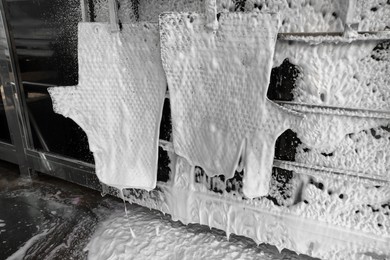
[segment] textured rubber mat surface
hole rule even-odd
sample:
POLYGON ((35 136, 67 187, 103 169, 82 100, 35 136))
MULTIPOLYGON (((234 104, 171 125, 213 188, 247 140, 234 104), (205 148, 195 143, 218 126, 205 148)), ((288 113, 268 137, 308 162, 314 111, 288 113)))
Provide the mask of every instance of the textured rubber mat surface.
POLYGON ((79 86, 49 89, 55 112, 71 118, 82 127, 87 134, 90 148, 94 155, 97 175, 102 183, 121 188, 130 187, 135 188, 154 189, 156 182, 157 171, 159 127, 166 88, 166 82, 161 63, 158 29, 157 25, 142 23, 133 25, 124 24, 120 33, 110 33, 109 24, 91 23, 79 23, 79 30, 78 56, 79 62, 79 86))
POLYGON ((173 140, 176 153, 186 158, 194 165, 199 165, 212 175, 224 174, 228 178, 232 177, 242 152, 244 157, 246 172, 244 179, 244 192, 246 196, 251 197, 266 195, 268 191, 274 153, 274 144, 278 136, 296 120, 289 111, 278 106, 268 100, 266 96, 272 65, 272 61, 278 28, 278 15, 263 13, 224 13, 219 16, 219 31, 211 32, 205 28, 206 20, 202 15, 183 13, 172 13, 160 15, 160 28, 163 66, 167 76, 170 93, 173 127, 173 140))

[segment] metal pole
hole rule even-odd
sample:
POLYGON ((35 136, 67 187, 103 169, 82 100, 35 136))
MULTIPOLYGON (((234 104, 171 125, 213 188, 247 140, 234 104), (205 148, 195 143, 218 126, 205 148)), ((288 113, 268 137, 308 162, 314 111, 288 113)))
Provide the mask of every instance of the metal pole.
POLYGON ((81 11, 82 15, 82 22, 90 22, 89 7, 89 5, 88 0, 80 0, 81 11))
POLYGON ((111 29, 111 32, 119 32, 120 30, 118 12, 118 4, 116 0, 110 0, 108 1, 109 7, 109 13, 111 29))

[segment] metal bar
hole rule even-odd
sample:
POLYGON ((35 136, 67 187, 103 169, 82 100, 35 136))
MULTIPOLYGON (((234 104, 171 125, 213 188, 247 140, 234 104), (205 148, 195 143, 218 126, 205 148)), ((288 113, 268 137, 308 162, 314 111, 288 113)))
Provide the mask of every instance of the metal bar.
POLYGON ((29 30, 27 30, 24 28, 22 29, 17 31, 14 35, 15 39, 29 39, 46 40, 50 41, 55 40, 55 35, 52 29, 48 28, 43 28, 39 29, 33 28, 29 30))
MULTIPOLYGON (((333 36, 343 36, 344 34, 344 32, 287 32, 285 33, 278 33, 278 38, 281 37, 281 38, 289 36, 305 37, 312 36, 316 37, 333 36)), ((385 30, 381 31, 358 31, 357 33, 361 35, 369 34, 373 35, 380 34, 390 34, 390 31, 386 31, 385 30)))
POLYGON ((352 117, 372 118, 383 119, 390 119, 390 111, 378 110, 355 108, 346 107, 330 106, 311 104, 294 102, 290 101, 279 101, 272 101, 278 104, 300 112, 315 113, 319 114, 340 115, 352 117))
POLYGON ((29 117, 31 124, 35 131, 37 135, 39 141, 42 147, 45 152, 49 152, 50 151, 48 146, 45 141, 43 136, 37 123, 36 122, 34 115, 32 114, 30 109, 28 108, 27 108, 29 115, 29 117))
POLYGON ((45 83, 39 83, 35 82, 23 81, 22 83, 25 85, 41 86, 44 87, 58 87, 58 85, 49 84, 45 83))
POLYGON ((16 150, 14 146, 14 145, 8 143, 2 142, 0 142, 0 159, 3 160, 16 164, 18 163, 17 155, 16 154, 16 150))
POLYGON ((6 33, 8 43, 9 57, 9 61, 13 72, 9 74, 13 80, 12 84, 15 86, 14 95, 16 106, 16 110, 18 114, 19 125, 21 129, 23 135, 22 136, 25 144, 25 148, 32 147, 32 136, 28 117, 27 106, 24 93, 25 93, 22 82, 22 80, 15 43, 12 29, 11 25, 6 22, 10 20, 10 16, 6 0, 0 0, 1 4, 2 4, 1 8, 2 16, 3 14, 2 20, 6 33))
POLYGON ((46 159, 52 162, 58 164, 71 168, 77 169, 82 171, 95 172, 95 168, 94 164, 89 163, 85 162, 75 159, 52 153, 52 152, 47 153, 31 149, 27 149, 26 151, 27 157, 42 157, 42 153, 46 159))
POLYGON ((309 166, 301 163, 285 161, 274 159, 274 163, 273 166, 282 169, 296 171, 297 173, 301 173, 312 176, 319 175, 330 174, 338 176, 347 176, 358 179, 363 181, 372 182, 379 185, 387 185, 390 183, 390 179, 387 179, 378 177, 368 176, 363 172, 357 172, 348 170, 329 168, 330 167, 313 166, 309 166))
POLYGON ((28 149, 26 152, 28 160, 29 166, 35 170, 45 174, 78 184, 79 185, 93 189, 98 191, 102 191, 102 187, 95 172, 94 165, 68 158, 58 155, 58 156, 51 153, 47 153, 28 149))
POLYGON ((348 36, 342 32, 335 32, 313 33, 278 33, 277 39, 285 41, 292 41, 312 43, 318 44, 325 43, 350 43, 356 41, 369 41, 390 40, 390 31, 383 31, 369 32, 363 31, 365 32, 358 32, 357 35, 348 36))
MULTIPOLYGON (((321 114, 338 115, 343 115, 351 117, 373 118, 382 119, 390 119, 390 111, 381 110, 377 110, 357 108, 330 106, 311 104, 294 102, 290 101, 272 100, 272 102, 298 111, 298 112, 317 113, 321 114)), ((168 90, 165 95, 165 99, 170 99, 169 92, 168 90)))
POLYGON ((31 39, 21 39, 15 38, 15 45, 18 47, 30 48, 34 48, 49 49, 50 47, 50 42, 49 40, 31 39))
POLYGON ((210 30, 215 32, 218 28, 219 26, 217 18, 217 1, 215 0, 206 0, 204 1, 205 9, 206 23, 205 27, 210 30))
POLYGON ((17 54, 20 56, 37 57, 51 57, 54 55, 54 51, 52 50, 34 49, 25 49, 17 48, 17 54))
POLYGON ((90 22, 89 7, 89 5, 88 0, 80 0, 80 4, 82 16, 82 21, 85 22, 90 22))
POLYGON ((111 32, 119 32, 120 30, 119 24, 118 9, 118 4, 116 0, 110 0, 108 1, 109 7, 109 12, 110 20, 111 32))

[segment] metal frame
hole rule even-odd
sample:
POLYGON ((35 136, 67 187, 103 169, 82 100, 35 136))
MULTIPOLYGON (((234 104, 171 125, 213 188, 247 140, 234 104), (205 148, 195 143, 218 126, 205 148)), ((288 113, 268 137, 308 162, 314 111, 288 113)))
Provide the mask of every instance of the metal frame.
POLYGON ((18 160, 16 154, 16 150, 14 145, 3 142, 0 142, 0 159, 16 164, 18 163, 18 160))
POLYGON ((82 186, 90 188, 95 190, 102 191, 102 186, 97 177, 95 173, 95 168, 93 164, 86 163, 81 161, 75 160, 61 156, 46 152, 42 152, 29 149, 26 152, 28 160, 29 167, 37 171, 71 182, 75 183, 82 186))
MULTIPOLYGON (((10 26, 8 23, 9 11, 7 5, 6 0, 0 0, 0 69, 1 81, 0 92, 1 90, 6 115, 12 142, 11 144, 0 142, 0 159, 14 163, 19 165, 20 172, 21 176, 30 177, 32 171, 37 171, 96 190, 102 191, 103 189, 95 173, 94 165, 59 155, 50 152, 44 142, 43 137, 39 139, 43 147, 47 149, 43 152, 35 150, 33 145, 30 124, 30 119, 34 129, 34 118, 31 118, 23 95, 24 91, 23 84, 21 80, 15 46, 10 26)), ((89 16, 86 11, 85 18, 86 20, 89 16)), ((39 138, 39 129, 36 129, 39 138)))
POLYGON ((28 125, 26 123, 28 119, 25 110, 26 105, 24 99, 22 98, 23 88, 20 82, 20 77, 19 68, 15 54, 16 54, 15 46, 8 22, 9 14, 4 0, 1 0, 0 5, 1 12, 0 19, 0 36, 1 40, 0 45, 0 63, 1 89, 4 107, 10 132, 11 140, 13 145, 8 146, 3 143, 3 148, 10 155, 3 155, 6 153, 2 153, 1 159, 5 159, 9 161, 17 162, 19 165, 19 169, 22 176, 26 177, 30 177, 31 169, 28 164, 25 150, 31 145, 31 132, 28 125))

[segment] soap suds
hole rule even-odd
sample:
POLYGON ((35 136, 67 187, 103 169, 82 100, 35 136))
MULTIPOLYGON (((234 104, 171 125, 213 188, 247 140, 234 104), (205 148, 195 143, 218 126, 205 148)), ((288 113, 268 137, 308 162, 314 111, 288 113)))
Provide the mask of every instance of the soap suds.
POLYGON ((100 226, 85 249, 88 253, 88 259, 104 260, 109 259, 196 259, 259 259, 263 260, 278 259, 302 259, 302 257, 288 252, 279 253, 270 246, 262 245, 258 247, 252 242, 250 247, 247 240, 234 237, 227 240, 223 233, 219 231, 211 231, 208 227, 197 225, 193 225, 185 226, 179 223, 171 222, 168 217, 156 212, 136 206, 129 206, 131 213, 129 218, 137 237, 134 239, 126 228, 127 219, 123 215, 123 211, 117 210, 105 221, 100 226))
POLYGON ((55 112, 71 118, 86 132, 90 148, 94 155, 97 175, 102 183, 120 188, 129 187, 144 188, 149 190, 154 188, 156 184, 158 152, 159 127, 166 88, 165 76, 161 64, 158 29, 157 25, 144 23, 136 24, 123 24, 121 32, 116 34, 110 33, 109 24, 93 23, 79 23, 79 86, 73 87, 58 87, 49 89, 55 112))
POLYGON ((359 20, 359 31, 378 31, 385 30, 390 31, 390 2, 387 0, 369 0, 371 1, 363 0, 356 0, 357 19, 359 20))
MULTIPOLYGON (((244 171, 236 171, 234 176, 231 178, 226 180, 224 175, 209 177, 201 167, 195 167, 194 172, 195 178, 194 189, 200 192, 206 192, 211 191, 217 194, 228 197, 234 196, 243 200, 247 200, 243 192, 243 181, 244 171)), ((278 206, 288 206, 294 204, 294 197, 297 192, 298 185, 294 182, 297 178, 296 173, 294 176, 293 172, 277 168, 273 168, 270 184, 269 193, 266 198, 278 206)))
MULTIPOLYGON (((281 16, 281 25, 280 32, 286 33, 291 32, 344 32, 344 22, 353 22, 358 23, 358 31, 390 31, 390 5, 387 0, 361 0, 351 1, 353 12, 349 13, 348 7, 345 3, 350 1, 334 1, 330 0, 316 1, 296 0, 292 1, 284 0, 248 0, 244 1, 232 0, 221 0, 217 2, 218 12, 256 11, 267 12, 278 12, 281 16)), ((119 0, 120 6, 118 15, 123 23, 129 21, 133 22, 137 19, 137 15, 140 21, 157 22, 159 14, 166 12, 196 12, 200 13, 204 12, 204 0, 149 0, 135 1, 119 0), (132 6, 132 3, 138 3, 138 6, 132 6), (139 10, 137 14, 134 10, 139 10)), ((94 0, 94 7, 95 21, 100 22, 108 22, 109 18, 107 4, 107 0, 94 0)))
POLYGON ((390 212, 389 205, 390 199, 390 188, 387 186, 376 186, 364 184, 354 181, 350 178, 336 178, 331 175, 327 177, 323 176, 314 177, 308 176, 308 180, 303 191, 302 199, 306 201, 305 206, 294 208, 296 214, 308 216, 314 219, 334 225, 344 226, 362 232, 388 238, 390 230, 390 219, 388 216, 390 212), (321 188, 317 185, 321 182, 321 188))
POLYGON ((29 250, 32 245, 43 238, 47 235, 49 230, 43 230, 43 232, 36 235, 32 237, 21 247, 15 252, 10 256, 6 259, 9 260, 17 260, 24 259, 25 256, 27 251, 29 250))
MULTIPOLYGON (((237 12, 259 10, 263 12, 278 12, 282 15, 280 32, 315 32, 344 31, 343 22, 339 12, 346 12, 346 10, 341 10, 340 4, 336 1, 325 1, 309 2, 302 0, 289 2, 284 0, 271 1, 265 0, 253 1, 255 0, 239 1, 224 0, 222 1, 217 1, 218 7, 218 12, 237 12)), ((164 12, 196 12, 200 13, 204 12, 204 0, 176 0, 172 1, 152 0, 142 0, 139 6, 140 20, 145 21, 157 21, 158 15, 164 12)))
POLYGON ((387 119, 373 119, 367 118, 363 120, 357 117, 341 116, 330 115, 315 113, 307 113, 305 119, 301 121, 300 125, 291 129, 297 133, 298 138, 309 148, 320 148, 329 153, 333 151, 340 142, 344 139, 347 134, 358 132, 364 129, 369 129, 375 127, 381 124, 385 124, 390 121, 387 119))
POLYGON ((327 0, 323 1, 289 0, 247 0, 245 10, 250 11, 255 10, 277 12, 281 14, 282 21, 281 32, 343 32, 345 24, 358 24, 357 31, 381 31, 390 29, 390 3, 386 0, 375 0, 337 1, 327 0))
POLYGON ((364 130, 350 133, 344 136, 339 143, 334 149, 328 151, 320 148, 308 148, 304 143, 298 146, 295 158, 296 162, 303 163, 307 165, 312 165, 323 166, 336 169, 343 169, 358 172, 368 176, 375 176, 384 179, 390 180, 390 175, 388 174, 390 170, 390 155, 388 151, 388 148, 390 144, 390 137, 389 128, 387 125, 377 127, 381 123, 379 122, 372 128, 367 128, 364 130))
POLYGON ((172 0, 168 1, 162 0, 143 0, 139 2, 139 7, 138 5, 139 15, 140 21, 158 22, 159 15, 165 12, 200 12, 204 11, 204 0, 172 0))
MULTIPOLYGON (((118 4, 118 16, 119 20, 122 24, 125 23, 133 23, 137 21, 137 14, 135 13, 136 7, 132 6, 135 1, 125 0, 116 0, 118 4)), ((93 0, 93 16, 94 14, 93 21, 96 22, 109 22, 109 15, 108 0, 93 0)))
POLYGON ((219 29, 215 34, 204 28, 207 22, 204 16, 190 13, 160 15, 162 58, 169 86, 173 128, 173 140, 175 152, 184 157, 194 165, 200 165, 210 175, 224 175, 229 178, 233 176, 242 151, 247 175, 244 176, 244 194, 251 198, 268 194, 274 150, 273 146, 277 137, 299 118, 296 114, 269 101, 266 97, 272 63, 272 59, 278 26, 278 19, 276 15, 255 13, 222 13, 219 18, 219 29))
POLYGON ((342 20, 342 16, 347 10, 341 6, 343 1, 333 1, 329 0, 321 1, 314 1, 296 0, 292 1, 284 0, 248 0, 246 3, 246 10, 259 10, 263 12, 279 12, 281 16, 281 25, 280 32, 335 32, 344 30, 344 21, 342 20))
MULTIPOLYGON (((279 179, 278 182, 286 181, 288 190, 288 185, 292 185, 298 188, 284 195, 298 199, 289 206, 278 206, 272 201, 267 198, 248 200, 242 197, 228 193, 218 194, 198 184, 192 186, 193 180, 183 186, 160 185, 158 190, 147 192, 139 190, 127 190, 125 195, 129 201, 170 213, 173 220, 179 220, 185 223, 198 223, 224 230, 227 236, 232 233, 249 237, 260 243, 265 242, 277 246, 280 250, 285 248, 323 259, 360 259, 361 254, 373 252, 384 255, 390 255, 388 246, 390 239, 387 235, 390 227, 390 223, 386 219, 390 213, 389 200, 389 188, 385 186, 381 187, 376 187, 360 180, 346 176, 339 176, 329 173, 328 177, 324 176, 319 176, 311 180, 309 175, 294 172, 292 177, 284 175, 287 179, 279 179)), ((150 227, 153 233, 155 237, 154 227, 150 227)))
POLYGON ((386 87, 389 83, 389 77, 390 69, 388 65, 388 61, 390 56, 389 44, 376 41, 365 41, 348 43, 325 43, 317 45, 313 45, 308 43, 298 42, 278 41, 276 48, 274 59, 275 65, 279 65, 286 59, 300 69, 301 76, 297 78, 296 87, 293 91, 294 101, 305 103, 341 107, 360 108, 385 111, 390 110, 389 102, 386 101, 390 99, 390 90, 386 87))

